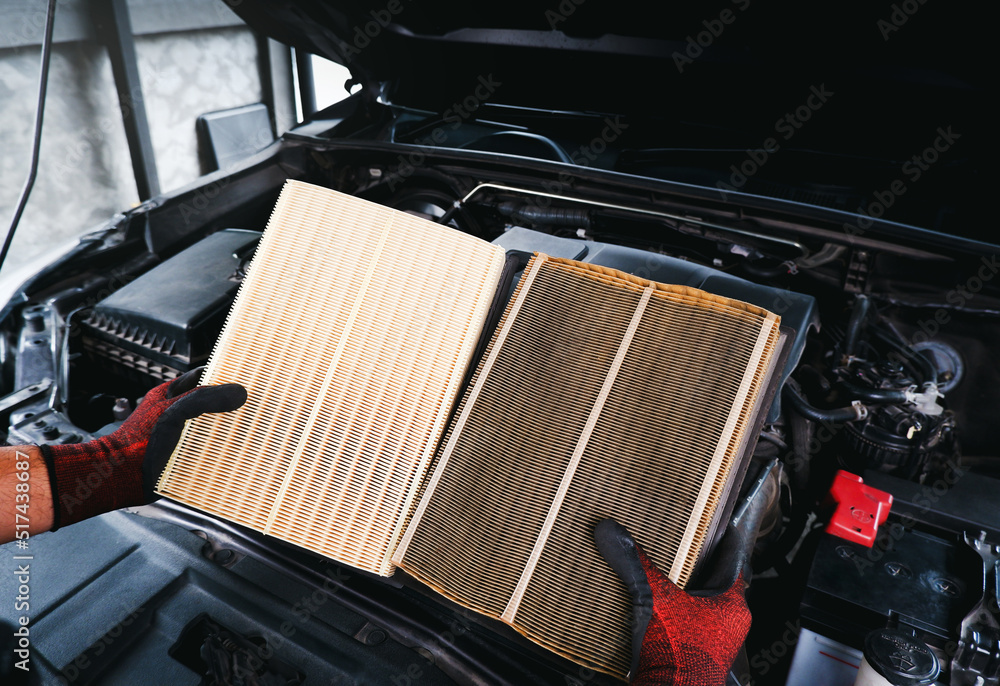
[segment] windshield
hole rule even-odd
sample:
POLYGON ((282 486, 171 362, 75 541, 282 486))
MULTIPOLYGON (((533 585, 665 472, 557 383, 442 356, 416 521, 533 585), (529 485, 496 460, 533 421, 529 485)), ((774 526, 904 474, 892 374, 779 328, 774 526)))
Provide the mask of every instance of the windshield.
POLYGON ((856 213, 859 223, 873 217, 975 239, 987 238, 978 220, 984 196, 975 152, 965 143, 968 127, 914 125, 896 131, 895 140, 851 140, 851 136, 830 136, 831 125, 821 119, 834 119, 837 92, 822 84, 806 91, 801 105, 787 108, 767 126, 722 127, 719 123, 658 113, 643 116, 530 110, 468 99, 438 113, 397 107, 391 137, 398 143, 495 152, 713 188, 726 200, 744 192, 856 213))

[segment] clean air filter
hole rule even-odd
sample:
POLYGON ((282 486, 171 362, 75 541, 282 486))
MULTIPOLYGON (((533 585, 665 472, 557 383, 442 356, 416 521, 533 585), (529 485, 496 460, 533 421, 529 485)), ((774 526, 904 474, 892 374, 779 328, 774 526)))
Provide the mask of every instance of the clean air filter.
POLYGON ((601 518, 612 517, 626 526, 669 577, 684 587, 715 531, 736 464, 753 443, 752 424, 778 345, 778 317, 760 308, 687 287, 658 284, 597 266, 538 255, 530 262, 442 442, 436 465, 393 560, 405 571, 456 602, 507 623, 533 641, 582 665, 624 678, 631 658, 631 598, 593 544, 593 528, 601 518))
POLYGON ((282 192, 201 383, 239 382, 248 388, 249 401, 237 412, 204 416, 188 423, 176 450, 158 482, 157 492, 192 506, 315 551, 355 567, 385 575, 393 573, 390 559, 466 372, 506 259, 502 248, 431 222, 324 188, 289 180, 282 192))

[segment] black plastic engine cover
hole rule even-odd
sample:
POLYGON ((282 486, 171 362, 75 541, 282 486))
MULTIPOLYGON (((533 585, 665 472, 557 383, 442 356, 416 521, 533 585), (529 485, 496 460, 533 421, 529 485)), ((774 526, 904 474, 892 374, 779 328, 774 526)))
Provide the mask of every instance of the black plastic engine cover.
POLYGON ((203 363, 208 357, 241 282, 240 264, 250 255, 261 233, 242 229, 226 229, 209 236, 139 277, 96 305, 84 321, 82 327, 84 348, 93 359, 115 370, 131 369, 143 382, 168 380, 203 363))

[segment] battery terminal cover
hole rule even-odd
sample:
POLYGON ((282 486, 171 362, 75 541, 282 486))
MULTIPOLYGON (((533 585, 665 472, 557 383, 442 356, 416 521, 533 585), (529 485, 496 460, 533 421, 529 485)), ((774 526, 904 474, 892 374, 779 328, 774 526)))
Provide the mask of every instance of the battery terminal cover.
POLYGON ((836 508, 827 527, 826 532, 870 548, 874 543, 879 526, 886 521, 893 501, 892 494, 864 485, 862 477, 840 469, 836 475, 830 491, 830 499, 836 503, 836 508))

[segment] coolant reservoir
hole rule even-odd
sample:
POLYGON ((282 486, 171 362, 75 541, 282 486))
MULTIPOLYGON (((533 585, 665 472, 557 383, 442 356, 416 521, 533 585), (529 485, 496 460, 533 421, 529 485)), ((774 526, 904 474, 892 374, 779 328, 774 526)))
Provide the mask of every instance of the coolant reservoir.
POLYGON ((865 640, 864 657, 854 686, 928 686, 934 683, 940 672, 939 663, 934 653, 924 643, 897 630, 891 629, 881 629, 869 633, 865 640))

